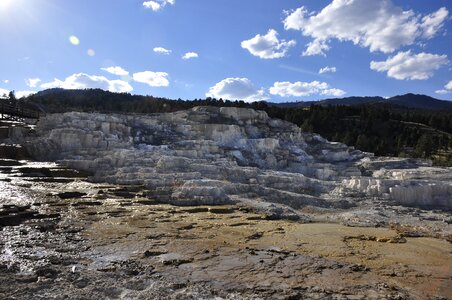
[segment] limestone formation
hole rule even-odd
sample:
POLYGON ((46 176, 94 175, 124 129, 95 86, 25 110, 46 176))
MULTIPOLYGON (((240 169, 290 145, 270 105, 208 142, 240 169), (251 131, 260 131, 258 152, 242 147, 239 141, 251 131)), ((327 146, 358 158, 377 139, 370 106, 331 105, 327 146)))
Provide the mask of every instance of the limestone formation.
POLYGON ((452 208, 452 168, 434 168, 424 161, 394 158, 377 158, 340 143, 329 142, 318 135, 303 132, 295 125, 282 120, 269 118, 265 112, 242 108, 196 107, 190 110, 171 113, 144 115, 128 115, 73 112, 49 115, 39 121, 34 135, 16 134, 17 138, 34 158, 49 161, 56 161, 66 166, 91 173, 93 181, 120 184, 144 185, 152 196, 162 201, 179 205, 210 205, 242 202, 257 207, 269 202, 297 209, 305 207, 336 208, 346 208, 359 205, 358 197, 381 199, 408 206, 452 208))

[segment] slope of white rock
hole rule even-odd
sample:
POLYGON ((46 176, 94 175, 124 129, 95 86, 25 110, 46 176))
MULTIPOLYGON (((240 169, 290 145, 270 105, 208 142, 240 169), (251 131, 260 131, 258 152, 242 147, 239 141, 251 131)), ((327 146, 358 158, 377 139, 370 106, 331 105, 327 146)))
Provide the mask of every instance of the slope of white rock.
POLYGON ((265 112, 241 108, 196 107, 190 110, 162 114, 144 115, 130 115, 87 113, 70 113, 49 115, 39 121, 34 136, 24 137, 22 142, 33 157, 42 160, 56 161, 73 168, 91 172, 94 181, 122 184, 140 184, 146 186, 151 196, 177 205, 210 204, 220 204, 252 200, 256 203, 270 202, 296 209, 306 206, 345 208, 357 205, 356 196, 382 198, 404 205, 438 206, 452 209, 452 168, 434 168, 424 162, 406 159, 381 159, 339 143, 332 143, 315 134, 304 133, 295 125, 281 120, 269 118, 265 112))

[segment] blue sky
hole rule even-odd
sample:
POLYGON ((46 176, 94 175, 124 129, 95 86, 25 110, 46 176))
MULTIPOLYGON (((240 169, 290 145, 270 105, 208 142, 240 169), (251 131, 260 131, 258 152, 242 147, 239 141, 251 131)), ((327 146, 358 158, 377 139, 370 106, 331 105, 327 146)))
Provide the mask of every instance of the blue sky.
POLYGON ((19 96, 51 87, 76 88, 101 88, 113 91, 173 98, 191 99, 209 96, 226 99, 263 100, 278 102, 320 99, 347 96, 391 96, 410 92, 426 94, 443 99, 452 99, 452 21, 452 5, 450 0, 256 0, 154 0, 0 0, 0 94, 14 89, 19 96))

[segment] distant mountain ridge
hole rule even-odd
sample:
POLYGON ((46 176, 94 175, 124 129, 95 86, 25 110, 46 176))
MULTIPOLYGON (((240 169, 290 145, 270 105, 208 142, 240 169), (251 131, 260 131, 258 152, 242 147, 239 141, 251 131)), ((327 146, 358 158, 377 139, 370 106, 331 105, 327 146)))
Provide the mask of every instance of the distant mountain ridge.
POLYGON ((356 97, 334 98, 317 101, 305 101, 281 103, 269 103, 269 105, 285 108, 297 108, 308 107, 312 105, 331 106, 343 105, 346 106, 354 106, 365 105, 382 104, 391 106, 411 109, 434 110, 452 110, 452 101, 440 100, 426 95, 422 95, 409 93, 404 95, 400 95, 388 98, 381 97, 377 96, 373 97, 356 97))
POLYGON ((315 101, 306 101, 279 103, 271 102, 257 102, 249 104, 242 101, 217 101, 211 98, 190 100, 192 101, 174 100, 158 97, 138 95, 132 95, 128 93, 115 93, 98 89, 70 90, 56 88, 41 91, 26 98, 32 102, 41 104, 49 109, 49 112, 57 112, 73 110, 125 111, 130 110, 137 112, 143 107, 143 113, 151 112, 147 106, 151 104, 160 106, 165 103, 171 106, 175 109, 186 109, 196 105, 219 105, 232 106, 236 105, 247 106, 258 109, 262 109, 266 106, 290 109, 308 107, 312 105, 327 106, 383 106, 389 109, 406 109, 427 110, 436 111, 440 110, 452 112, 452 101, 444 100, 440 100, 426 95, 414 94, 410 93, 387 98, 376 96, 371 97, 367 96, 362 97, 356 96, 341 98, 333 98, 315 101), (146 103, 147 105, 139 105, 146 103))

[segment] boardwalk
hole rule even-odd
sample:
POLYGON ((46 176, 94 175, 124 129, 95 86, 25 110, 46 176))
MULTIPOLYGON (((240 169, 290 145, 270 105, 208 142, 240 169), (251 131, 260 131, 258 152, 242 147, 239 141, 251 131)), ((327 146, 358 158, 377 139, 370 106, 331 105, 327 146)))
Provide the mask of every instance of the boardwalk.
POLYGON ((41 113, 38 109, 34 109, 28 105, 25 105, 22 101, 18 100, 4 99, 0 99, 0 120, 5 120, 18 121, 23 122, 28 119, 36 120, 40 118, 41 113))

